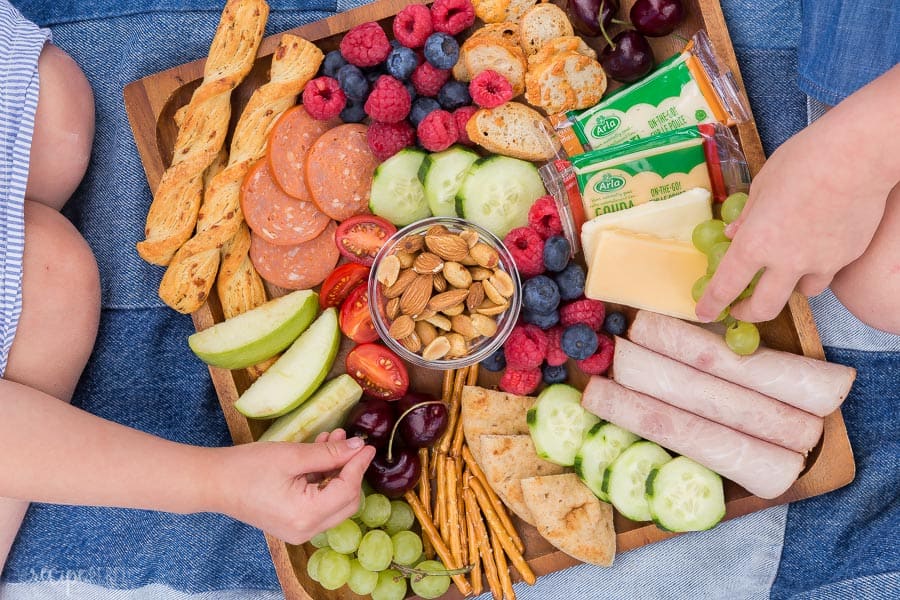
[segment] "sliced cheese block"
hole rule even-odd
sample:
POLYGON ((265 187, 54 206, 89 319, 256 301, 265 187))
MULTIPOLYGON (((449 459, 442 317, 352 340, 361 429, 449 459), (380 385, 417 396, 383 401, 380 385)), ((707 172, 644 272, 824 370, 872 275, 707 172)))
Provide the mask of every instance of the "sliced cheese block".
POLYGON ((626 305, 689 320, 697 321, 691 290, 695 281, 706 273, 708 259, 689 242, 659 238, 654 236, 626 231, 621 229, 601 230, 597 236, 585 287, 585 294, 588 298, 626 305))
POLYGON ((645 233, 661 238, 673 239, 691 242, 692 232, 696 225, 703 221, 712 219, 711 202, 711 192, 702 188, 694 188, 666 200, 644 203, 628 209, 598 216, 585 223, 582 228, 581 235, 582 246, 588 267, 591 266, 598 233, 606 229, 617 228, 638 233, 645 233))
POLYGON ((464 386, 461 397, 461 416, 465 437, 471 453, 481 467, 482 463, 480 452, 480 435, 526 435, 530 432, 527 422, 527 413, 536 399, 532 397, 513 395, 476 386, 464 386))
POLYGON ((525 503, 534 517, 539 533, 559 550, 581 561, 600 566, 612 566, 616 548, 612 506, 600 501, 574 473, 561 474, 522 479, 521 485, 525 503))

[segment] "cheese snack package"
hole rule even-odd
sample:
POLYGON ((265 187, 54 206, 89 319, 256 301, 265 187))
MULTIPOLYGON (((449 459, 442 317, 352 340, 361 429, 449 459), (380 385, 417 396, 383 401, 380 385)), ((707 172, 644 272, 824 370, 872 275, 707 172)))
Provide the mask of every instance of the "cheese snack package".
POLYGON ((564 113, 551 117, 557 134, 570 157, 585 151, 614 146, 628 141, 648 137, 689 126, 707 123, 719 123, 730 126, 748 120, 750 116, 748 101, 738 86, 733 74, 717 59, 705 30, 699 30, 688 43, 683 51, 658 65, 656 69, 636 83, 620 88, 591 108, 564 113))

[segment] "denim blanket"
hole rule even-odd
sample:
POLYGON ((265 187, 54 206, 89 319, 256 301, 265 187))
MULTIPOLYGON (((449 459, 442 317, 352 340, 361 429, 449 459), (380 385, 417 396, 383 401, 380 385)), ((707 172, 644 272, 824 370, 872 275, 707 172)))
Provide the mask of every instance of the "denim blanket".
MULTIPOLYGON (((155 296, 161 270, 141 262, 134 250, 151 199, 124 110, 121 88, 140 77, 205 55, 222 5, 221 0, 58 0, 11 0, 30 19, 53 30, 54 40, 80 63, 94 87, 97 103, 97 136, 90 171, 66 212, 97 253, 103 288, 103 311, 97 346, 76 393, 75 403, 96 414, 174 440, 203 445, 225 445, 230 441, 206 368, 191 355, 184 338, 193 330, 189 319, 164 307, 155 296)), ((900 598, 900 553, 896 539, 900 526, 900 421, 896 417, 900 358, 892 338, 874 351, 840 308, 825 302, 820 323, 830 359, 857 367, 860 377, 843 410, 857 459, 857 479, 851 486, 826 496, 733 520, 709 532, 684 536, 621 555, 612 570, 581 566, 542 578, 535 588, 516 586, 521 598, 789 598, 900 598)), ((183 516, 141 511, 33 505, 12 552, 0 586, 1 598, 279 598, 279 586, 261 533, 225 517, 207 514, 183 516)), ((724 6, 765 147, 770 152, 807 122, 806 98, 797 87, 797 50, 800 34, 799 1, 724 0, 724 6)), ((274 33, 348 9, 361 0, 269 0, 272 7, 267 33, 274 33)))

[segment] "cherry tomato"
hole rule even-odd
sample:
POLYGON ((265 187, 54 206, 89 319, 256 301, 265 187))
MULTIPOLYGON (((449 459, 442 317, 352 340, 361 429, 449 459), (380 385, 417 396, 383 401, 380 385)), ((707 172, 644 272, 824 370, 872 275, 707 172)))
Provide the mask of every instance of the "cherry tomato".
POLYGON ((353 263, 347 263, 336 268, 325 280, 322 284, 319 296, 319 302, 322 309, 339 306, 354 288, 359 284, 368 280, 369 269, 361 264, 353 263))
POLYGON ((363 282, 355 287, 341 304, 339 316, 339 325, 342 332, 355 343, 364 343, 376 341, 379 337, 372 320, 369 308, 367 283, 363 282))
POLYGON ((366 214, 354 216, 342 222, 335 233, 335 241, 342 255, 354 262, 368 266, 372 264, 377 253, 391 235, 397 231, 396 227, 385 219, 373 215, 366 214))
POLYGON ((347 356, 345 364, 346 372, 354 378, 369 396, 386 400, 396 400, 404 396, 409 386, 409 376, 405 366, 398 356, 382 345, 373 343, 366 343, 354 347, 347 356))

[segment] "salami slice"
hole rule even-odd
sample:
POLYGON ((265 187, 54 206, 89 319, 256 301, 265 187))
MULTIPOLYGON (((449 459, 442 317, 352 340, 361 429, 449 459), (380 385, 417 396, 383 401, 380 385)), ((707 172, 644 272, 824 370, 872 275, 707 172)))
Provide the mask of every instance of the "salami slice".
POLYGON ((331 219, 319 210, 312 202, 299 200, 284 193, 272 177, 268 162, 261 159, 250 169, 241 187, 240 200, 241 208, 245 219, 252 231, 269 243, 277 245, 295 245, 315 238, 325 229, 331 219))
POLYGON ((338 119, 323 121, 317 120, 310 116, 302 106, 296 106, 283 114, 275 124, 269 136, 267 158, 272 176, 283 191, 289 195, 301 200, 312 200, 306 185, 304 172, 307 153, 312 145, 323 133, 340 124, 338 119))
POLYGON ((308 152, 306 166, 306 182, 313 200, 322 212, 339 221, 345 220, 352 216, 367 212, 373 175, 379 163, 375 156, 368 147, 366 140, 366 126, 358 124, 345 124, 329 130, 317 139, 308 152))
POLYGON ((334 222, 330 222, 322 233, 314 239, 292 246, 280 246, 271 244, 255 233, 251 233, 250 258, 255 268, 265 280, 280 287, 290 289, 308 289, 319 285, 334 270, 340 255, 334 239, 337 226, 334 222))

